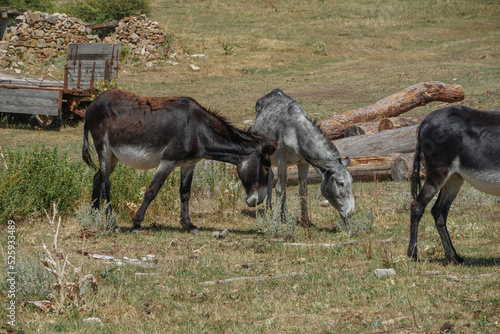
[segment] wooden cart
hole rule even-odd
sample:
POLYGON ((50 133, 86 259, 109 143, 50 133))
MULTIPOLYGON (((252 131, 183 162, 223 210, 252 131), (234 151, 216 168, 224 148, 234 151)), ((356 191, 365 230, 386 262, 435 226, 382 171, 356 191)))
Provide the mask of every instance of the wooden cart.
POLYGON ((33 115, 34 122, 43 127, 58 125, 63 118, 71 114, 83 116, 84 112, 81 108, 90 102, 89 98, 98 92, 93 86, 95 82, 116 80, 118 75, 118 63, 121 48, 121 44, 98 44, 76 43, 68 46, 63 83, 58 81, 11 76, 0 73, 0 112, 8 113, 33 115))

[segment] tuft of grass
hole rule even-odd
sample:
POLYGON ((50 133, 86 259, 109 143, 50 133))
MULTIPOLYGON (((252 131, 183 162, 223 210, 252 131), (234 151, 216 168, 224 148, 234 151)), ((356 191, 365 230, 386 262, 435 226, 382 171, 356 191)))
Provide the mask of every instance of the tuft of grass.
POLYGON ((256 217, 257 222, 262 233, 269 238, 282 238, 286 240, 294 240, 296 236, 297 216, 296 214, 290 213, 287 209, 283 214, 281 211, 281 200, 277 200, 274 209, 266 207, 262 213, 257 212, 256 217))
POLYGON ((103 206, 102 204, 99 209, 94 209, 88 202, 84 200, 77 211, 77 219, 80 225, 83 230, 84 234, 89 233, 93 235, 106 235, 112 233, 116 227, 116 216, 114 212, 108 214, 107 211, 110 204, 105 202, 103 206))
POLYGON ((325 42, 321 41, 314 43, 315 52, 319 54, 327 56, 328 54, 328 53, 325 42))
POLYGON ((374 213, 370 211, 365 213, 354 215, 356 216, 344 220, 340 219, 336 221, 336 227, 341 231, 347 232, 349 237, 353 236, 360 232, 365 231, 370 232, 373 230, 376 217, 374 213))

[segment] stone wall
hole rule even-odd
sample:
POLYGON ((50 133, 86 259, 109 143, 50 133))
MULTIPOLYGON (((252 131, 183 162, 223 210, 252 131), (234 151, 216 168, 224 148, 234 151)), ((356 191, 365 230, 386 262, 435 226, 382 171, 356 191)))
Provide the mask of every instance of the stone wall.
POLYGON ((69 43, 121 43, 123 48, 128 51, 128 58, 138 60, 149 61, 165 57, 171 45, 172 35, 160 28, 157 22, 150 21, 145 15, 125 18, 121 20, 113 33, 102 41, 88 26, 84 21, 64 14, 51 14, 28 11, 17 17, 15 25, 9 27, 4 36, 4 40, 0 42, 0 68, 10 67, 14 56, 31 59, 45 60, 57 54, 66 50, 69 43))
POLYGON ((120 20, 114 32, 111 36, 104 38, 103 42, 108 43, 120 43, 124 46, 130 48, 129 57, 135 58, 142 60, 153 60, 166 57, 172 46, 173 34, 166 32, 160 28, 158 22, 151 21, 144 15, 136 17, 128 17, 120 20))

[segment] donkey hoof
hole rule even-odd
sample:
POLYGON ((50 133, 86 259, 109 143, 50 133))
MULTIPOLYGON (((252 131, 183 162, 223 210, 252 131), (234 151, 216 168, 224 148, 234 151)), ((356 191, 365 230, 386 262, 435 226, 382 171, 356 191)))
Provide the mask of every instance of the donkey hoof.
POLYGON ((457 255, 455 257, 451 258, 451 260, 454 264, 459 265, 465 262, 465 260, 461 257, 457 255))

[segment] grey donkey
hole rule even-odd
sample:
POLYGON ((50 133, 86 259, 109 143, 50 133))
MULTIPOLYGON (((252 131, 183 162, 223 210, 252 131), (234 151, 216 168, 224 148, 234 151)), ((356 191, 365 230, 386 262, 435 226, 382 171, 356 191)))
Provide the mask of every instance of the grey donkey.
MULTIPOLYGON (((304 109, 292 98, 279 89, 275 89, 258 100, 256 104, 256 118, 250 130, 267 135, 270 139, 278 142, 278 148, 271 157, 272 166, 277 166, 278 179, 276 186, 276 204, 280 198, 282 217, 286 209, 286 195, 287 165, 297 165, 299 180, 299 190, 301 205, 301 215, 300 219, 303 226, 310 226, 307 204, 307 177, 310 164, 322 174, 321 193, 339 213, 341 218, 345 220, 353 214, 355 209, 355 204, 351 186, 352 178, 347 169, 350 162, 348 158, 342 160, 338 151, 316 124, 309 119, 304 109)), ((272 189, 274 176, 271 168, 269 175, 269 181, 266 205, 271 206, 272 189)))

